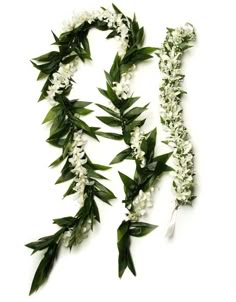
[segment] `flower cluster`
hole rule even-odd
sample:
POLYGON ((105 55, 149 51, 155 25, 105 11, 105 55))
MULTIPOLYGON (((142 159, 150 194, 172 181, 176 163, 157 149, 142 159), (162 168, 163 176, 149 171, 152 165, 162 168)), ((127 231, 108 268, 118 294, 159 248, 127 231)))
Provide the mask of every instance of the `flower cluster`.
POLYGON ((74 138, 70 155, 69 161, 73 168, 72 168, 71 172, 75 174, 75 176, 76 176, 74 180, 76 183, 74 190, 79 193, 78 194, 81 205, 83 205, 85 197, 84 194, 84 190, 86 185, 90 185, 90 183, 88 179, 87 172, 86 168, 82 165, 86 164, 87 160, 84 150, 84 146, 86 142, 83 140, 82 135, 82 130, 80 130, 75 133, 74 134, 74 138))
POLYGON ((142 142, 145 137, 144 133, 141 131, 140 127, 135 127, 131 133, 130 145, 133 152, 134 157, 141 162, 141 167, 144 167, 146 163, 145 157, 145 153, 146 152, 142 151, 141 146, 142 142))
POLYGON ((76 59, 71 62, 67 64, 62 64, 61 62, 58 71, 53 74, 53 77, 50 82, 51 82, 51 84, 48 89, 47 93, 47 97, 49 101, 53 103, 54 102, 54 98, 57 93, 60 93, 61 88, 65 88, 70 84, 70 80, 77 70, 77 68, 79 60, 77 59, 76 59))
POLYGON ((82 23, 87 22, 90 24, 97 20, 102 21, 107 23, 108 28, 115 29, 118 35, 117 37, 116 37, 119 42, 119 46, 118 53, 121 57, 126 53, 126 50, 128 46, 129 34, 128 36, 129 30, 129 29, 127 25, 129 20, 125 19, 125 23, 122 14, 118 14, 112 11, 105 9, 101 9, 101 10, 90 12, 85 11, 81 14, 74 13, 73 17, 69 21, 65 21, 63 24, 63 32, 68 32, 81 25, 82 23))
POLYGON ((195 40, 195 33, 193 28, 189 23, 184 26, 173 30, 169 28, 166 38, 160 51, 159 52, 160 61, 159 66, 162 73, 162 82, 160 87, 161 97, 161 121, 167 134, 166 142, 172 149, 175 168, 173 185, 176 195, 176 201, 177 205, 191 204, 193 199, 193 188, 194 184, 193 179, 194 174, 193 167, 193 154, 192 145, 189 140, 189 134, 183 122, 183 116, 181 104, 181 98, 184 92, 181 87, 181 83, 184 77, 181 73, 181 59, 185 49, 191 46, 191 42, 195 40))
MULTIPOLYGON (((86 221, 81 227, 77 233, 76 231, 76 244, 80 244, 83 240, 87 238, 92 226, 92 222, 91 219, 87 219, 86 221)), ((63 234, 63 238, 62 242, 63 244, 66 248, 70 246, 70 242, 72 237, 73 237, 74 233, 72 228, 71 228, 63 234)))
POLYGON ((113 89, 115 92, 118 98, 123 99, 125 100, 129 98, 131 94, 130 89, 130 81, 132 78, 134 70, 135 72, 136 66, 137 65, 134 65, 130 68, 129 68, 128 72, 122 74, 121 77, 120 82, 113 82, 113 89))
POLYGON ((154 192, 154 188, 152 187, 146 192, 140 190, 138 194, 129 207, 130 211, 131 210, 129 214, 127 216, 128 219, 132 221, 137 221, 143 216, 146 214, 147 209, 152 207, 153 206, 151 198, 152 198, 152 193, 154 192))

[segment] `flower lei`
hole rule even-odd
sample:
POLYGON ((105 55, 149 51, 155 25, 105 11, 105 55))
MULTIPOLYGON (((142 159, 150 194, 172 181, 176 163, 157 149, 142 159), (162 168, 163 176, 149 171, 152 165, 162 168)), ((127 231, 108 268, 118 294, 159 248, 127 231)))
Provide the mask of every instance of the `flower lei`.
MULTIPOLYGON (((45 118, 44 123, 51 122, 50 135, 46 142, 62 149, 62 154, 50 165, 55 166, 65 162, 60 176, 56 183, 60 183, 70 180, 72 181, 64 197, 75 193, 80 203, 80 207, 76 215, 52 220, 61 228, 54 234, 25 245, 35 252, 45 251, 32 282, 30 294, 36 291, 48 278, 62 245, 70 249, 84 240, 95 225, 96 221, 100 222, 99 212, 95 199, 96 197, 106 203, 115 198, 114 194, 99 181, 106 178, 95 171, 101 170, 105 171, 111 167, 93 163, 86 154, 84 134, 96 139, 100 136, 110 139, 123 140, 128 147, 116 155, 110 164, 115 164, 127 159, 135 161, 136 167, 133 178, 119 172, 124 187, 125 195, 124 203, 127 211, 126 216, 118 228, 119 274, 121 278, 127 267, 136 276, 136 272, 130 249, 131 245, 131 237, 141 237, 153 231, 157 226, 141 221, 143 217, 152 206, 152 196, 156 182, 164 172, 173 171, 171 167, 166 164, 172 153, 155 156, 156 134, 156 128, 145 134, 142 129, 146 119, 139 119, 140 115, 147 109, 148 104, 142 107, 133 107, 140 97, 134 97, 130 89, 130 81, 138 63, 152 58, 151 54, 158 49, 151 47, 143 47, 144 29, 139 27, 135 17, 131 19, 123 14, 114 4, 113 11, 102 9, 96 12, 85 12, 79 15, 75 14, 70 21, 63 24, 63 32, 58 38, 53 32, 54 40, 60 51, 53 51, 34 59, 32 63, 40 71, 38 79, 46 78, 39 100, 47 99, 52 106, 45 118), (109 72, 105 72, 106 80, 106 89, 98 89, 109 101, 108 106, 96 104, 109 115, 96 117, 108 126, 120 128, 120 133, 104 132, 98 128, 89 126, 82 120, 82 116, 93 112, 85 107, 91 103, 68 99, 73 85, 73 77, 78 68, 79 62, 91 59, 89 43, 87 36, 91 28, 102 30, 111 30, 107 38, 116 38, 119 42, 119 49, 109 72)), ((177 193, 175 209, 184 204, 190 204, 193 198, 192 173, 192 148, 188 140, 188 134, 183 124, 180 105, 180 98, 183 93, 180 87, 183 76, 179 73, 180 59, 184 50, 190 47, 189 41, 193 41, 195 34, 188 24, 186 27, 174 30, 168 29, 167 37, 162 48, 157 51, 160 58, 160 68, 164 75, 161 89, 162 122, 169 130, 169 135, 166 141, 173 148, 173 157, 175 161, 175 172, 174 187, 177 193)))
POLYGON ((192 44, 196 37, 193 26, 188 23, 185 26, 174 29, 168 28, 166 37, 161 49, 159 49, 158 54, 160 59, 159 68, 162 74, 162 81, 160 87, 161 121, 166 132, 166 137, 165 142, 173 151, 173 163, 175 167, 173 185, 176 197, 171 219, 167 232, 167 237, 172 237, 175 229, 176 210, 181 206, 186 205, 191 205, 194 198, 194 168, 193 157, 194 157, 192 145, 189 139, 188 131, 184 125, 183 112, 181 105, 181 99, 185 92, 183 90, 181 86, 184 77, 181 73, 181 60, 185 51, 192 46, 192 44))
MULTIPOLYGON (((74 246, 82 242, 93 228, 96 222, 100 222, 99 211, 94 198, 97 198, 109 204, 110 200, 115 198, 114 194, 97 179, 106 179, 97 170, 106 171, 109 167, 94 163, 90 160, 85 151, 85 145, 84 134, 96 139, 98 135, 111 139, 124 140, 130 147, 117 155, 111 163, 116 163, 128 158, 136 160, 137 169, 136 176, 140 178, 135 189, 128 193, 127 206, 133 215, 138 213, 138 206, 132 208, 132 202, 139 193, 142 184, 143 193, 148 190, 160 173, 168 170, 167 166, 160 171, 156 172, 159 162, 159 158, 153 158, 155 143, 151 143, 156 132, 154 131, 146 135, 141 134, 140 128, 146 120, 135 120, 148 106, 129 108, 139 99, 131 96, 129 89, 129 82, 136 65, 140 62, 152 58, 151 54, 157 49, 149 47, 142 48, 144 37, 144 29, 140 28, 135 18, 133 20, 125 16, 117 7, 113 5, 114 11, 103 9, 97 12, 90 13, 86 12, 80 15, 75 15, 69 23, 64 24, 65 31, 58 38, 53 32, 54 40, 60 51, 52 51, 34 59, 32 63, 40 72, 38 80, 46 78, 39 101, 47 99, 52 106, 42 123, 51 122, 50 135, 46 142, 62 149, 62 154, 50 165, 54 167, 65 162, 59 178, 56 183, 60 183, 71 180, 72 181, 64 197, 76 193, 81 206, 75 216, 64 217, 53 220, 60 228, 55 234, 41 238, 37 241, 25 245, 32 249, 34 253, 40 251, 46 251, 35 273, 30 290, 30 294, 36 291, 48 278, 62 245, 71 249, 74 246), (86 107, 91 103, 68 99, 73 85, 73 76, 76 72, 80 60, 85 61, 90 59, 90 50, 87 36, 90 28, 96 28, 100 30, 112 30, 107 38, 116 37, 120 43, 120 47, 110 71, 105 73, 107 81, 107 90, 99 89, 101 93, 111 101, 109 107, 96 104, 112 116, 104 116, 98 117, 101 121, 115 127, 121 127, 122 134, 98 131, 98 128, 87 125, 81 117, 92 112, 86 107), (147 176, 148 164, 153 161, 152 172, 147 176), (144 175, 146 180, 145 187, 143 180, 144 175), (153 176, 153 181, 147 182, 153 176)), ((153 226, 144 224, 140 226, 146 233, 152 230, 153 226), (149 229, 145 231, 144 227, 149 229)), ((125 185, 128 183, 125 175, 120 174, 125 185)), ((139 227, 132 224, 133 229, 139 227)), ((137 224, 138 215, 135 219, 137 224)))

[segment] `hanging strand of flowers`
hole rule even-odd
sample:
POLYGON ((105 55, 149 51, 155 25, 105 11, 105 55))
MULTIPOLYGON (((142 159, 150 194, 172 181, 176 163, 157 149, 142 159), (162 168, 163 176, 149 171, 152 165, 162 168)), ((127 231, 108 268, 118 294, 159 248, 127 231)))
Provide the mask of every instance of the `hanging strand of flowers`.
POLYGON ((145 122, 145 119, 138 119, 147 108, 148 104, 142 107, 132 107, 138 101, 139 97, 134 97, 130 90, 130 82, 137 64, 151 58, 151 54, 157 49, 152 47, 146 47, 142 48, 144 37, 143 28, 140 28, 135 18, 132 20, 128 18, 130 26, 127 36, 129 41, 127 53, 122 57, 117 55, 110 71, 105 73, 107 81, 107 85, 106 89, 98 89, 104 96, 109 99, 111 106, 107 107, 103 105, 96 104, 111 116, 98 116, 98 119, 107 125, 113 127, 120 129, 120 133, 106 133, 99 131, 99 134, 110 139, 123 139, 127 146, 127 148, 116 155, 111 164, 118 163, 126 159, 130 159, 136 161, 136 170, 133 179, 120 172, 120 176, 123 183, 126 197, 123 201, 128 212, 125 219, 118 228, 119 272, 121 278, 127 266, 135 276, 136 273, 130 250, 131 236, 141 237, 149 233, 156 228, 156 226, 139 220, 145 215, 148 208, 152 207, 152 195, 155 184, 162 173, 173 170, 166 163, 172 153, 170 153, 155 157, 156 133, 156 129, 146 134, 141 129, 145 122))
POLYGON ((98 135, 114 139, 123 139, 123 135, 115 133, 98 132, 98 128, 89 126, 82 120, 82 116, 92 112, 86 107, 91 103, 68 99, 73 86, 73 77, 78 67, 79 62, 91 59, 88 37, 89 29, 94 28, 101 30, 112 30, 107 38, 116 37, 119 41, 120 46, 112 67, 110 74, 106 73, 107 81, 107 91, 99 90, 111 100, 111 107, 100 106, 113 117, 100 117, 100 120, 113 126, 122 126, 126 141, 130 142, 133 136, 133 142, 130 146, 130 151, 140 163, 144 163, 141 148, 135 138, 135 134, 144 121, 133 121, 142 113, 141 107, 124 113, 138 98, 130 97, 128 83, 135 64, 150 58, 155 48, 140 48, 143 42, 144 30, 138 26, 137 21, 126 17, 117 7, 113 5, 114 11, 102 9, 97 12, 88 12, 78 15, 74 15, 71 21, 64 24, 64 32, 58 37, 53 33, 55 44, 60 51, 52 51, 33 60, 34 67, 40 70, 38 79, 46 79, 39 101, 47 99, 52 106, 44 120, 44 123, 51 123, 50 135, 46 142, 62 149, 62 155, 51 164, 52 168, 65 161, 60 178, 55 183, 60 183, 71 180, 71 183, 64 197, 75 193, 80 203, 79 211, 73 216, 65 217, 53 220, 60 228, 55 234, 41 238, 37 241, 25 245, 32 249, 34 253, 40 251, 46 251, 35 273, 30 290, 30 294, 38 290, 41 285, 47 280, 52 269, 62 244, 70 249, 74 246, 82 242, 93 228, 96 221, 100 222, 99 212, 95 199, 97 198, 107 203, 116 196, 97 179, 106 179, 96 170, 106 170, 110 167, 92 163, 85 151, 85 145, 84 134, 96 139, 98 135), (116 115, 122 113, 122 120, 116 115), (122 98, 126 100, 125 105, 122 98), (119 73, 117 69, 119 65, 119 73))
POLYGON ((182 83, 184 76, 181 72, 181 61, 184 53, 188 48, 192 47, 196 37, 194 29, 192 25, 188 23, 184 26, 173 29, 168 28, 166 37, 162 46, 158 51, 158 55, 160 59, 159 68, 162 74, 162 81, 160 87, 161 121, 167 136, 165 140, 166 144, 173 150, 173 163, 175 167, 173 186, 176 195, 174 207, 167 233, 167 237, 172 237, 174 232, 175 226, 176 211, 180 206, 192 204, 194 197, 194 166, 193 159, 194 155, 192 145, 189 139, 189 134, 184 124, 182 105, 181 106, 182 97, 185 93, 182 88, 182 83))

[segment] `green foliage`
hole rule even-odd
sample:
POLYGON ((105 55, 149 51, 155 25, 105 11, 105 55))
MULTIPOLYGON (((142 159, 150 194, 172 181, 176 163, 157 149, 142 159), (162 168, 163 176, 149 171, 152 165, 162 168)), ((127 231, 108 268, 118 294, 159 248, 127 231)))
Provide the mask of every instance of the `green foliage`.
POLYGON ((117 154, 111 162, 110 164, 115 164, 120 162, 127 158, 130 154, 131 155, 132 150, 130 149, 132 148, 128 148, 124 150, 117 154))
POLYGON ((130 250, 130 237, 129 232, 130 222, 128 221, 123 221, 121 225, 119 227, 117 233, 118 240, 117 244, 119 253, 118 263, 119 269, 119 275, 120 279, 123 275, 123 274, 127 267, 128 267, 133 274, 135 276, 136 276, 136 272, 132 258, 132 256, 130 250))
POLYGON ((53 243, 55 244, 50 245, 39 265, 35 273, 32 283, 30 291, 30 295, 39 289, 40 286, 46 282, 53 267, 55 261, 57 257, 59 249, 59 247, 57 243, 53 243))
POLYGON ((130 236, 138 237, 142 237, 148 234, 154 230, 158 226, 142 222, 131 222, 129 232, 130 236))

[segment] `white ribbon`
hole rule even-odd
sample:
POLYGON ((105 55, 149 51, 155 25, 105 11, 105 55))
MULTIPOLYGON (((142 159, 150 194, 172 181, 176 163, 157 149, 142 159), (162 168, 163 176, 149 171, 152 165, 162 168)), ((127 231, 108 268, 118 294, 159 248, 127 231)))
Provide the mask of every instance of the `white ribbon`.
POLYGON ((175 206, 171 214, 171 216, 167 230, 165 236, 166 237, 170 239, 173 237, 175 230, 176 220, 176 216, 177 210, 176 206, 175 206))

